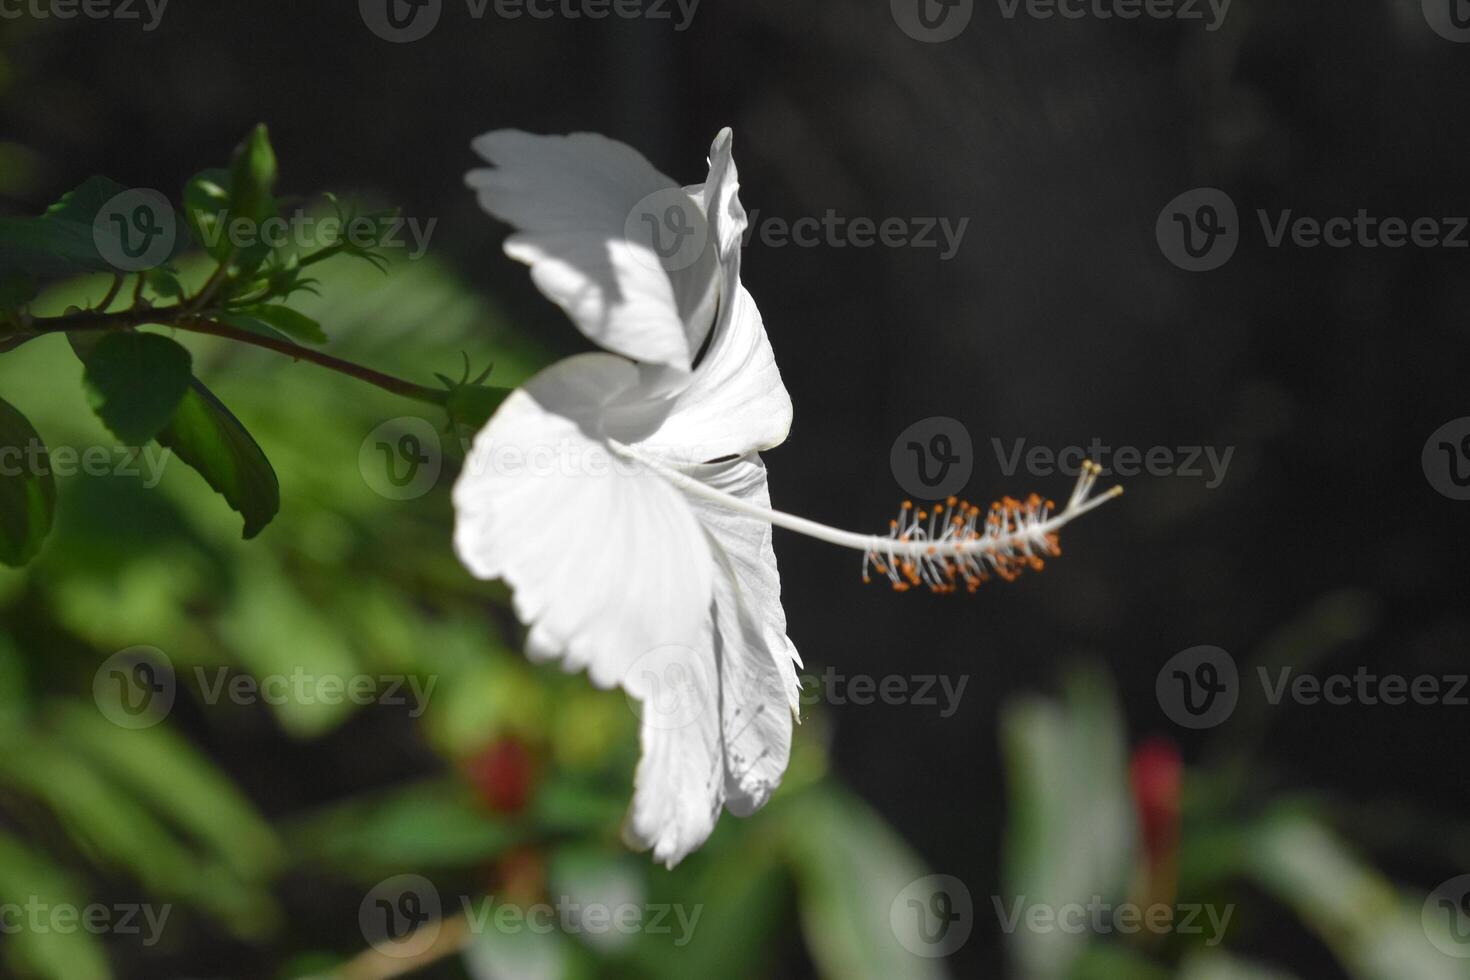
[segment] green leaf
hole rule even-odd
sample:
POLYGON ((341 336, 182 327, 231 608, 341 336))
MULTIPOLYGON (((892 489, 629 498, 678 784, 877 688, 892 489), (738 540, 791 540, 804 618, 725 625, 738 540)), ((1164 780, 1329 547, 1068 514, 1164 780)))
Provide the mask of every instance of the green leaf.
POLYGON ((15 311, 29 303, 37 294, 37 283, 35 277, 25 272, 6 270, 0 277, 0 313, 15 311))
POLYGON ((11 725, 27 720, 31 710, 28 667, 10 634, 0 629, 0 727, 11 725))
MULTIPOLYGON (((253 677, 287 676, 298 670, 311 677, 351 677, 362 670, 351 641, 342 633, 341 624, 326 615, 316 599, 291 586, 290 572, 268 551, 258 548, 238 557, 233 574, 238 588, 218 622, 218 636, 241 669, 253 677)), ((298 738, 318 737, 344 721, 358 707, 347 698, 286 697, 271 700, 270 707, 285 733, 298 738)))
POLYGON ((668 916, 671 927, 668 933, 641 933, 631 964, 637 968, 636 975, 654 977, 757 977, 770 975, 783 950, 769 938, 783 933, 790 918, 794 887, 784 856, 778 822, 740 825, 738 834, 729 834, 710 842, 695 863, 667 878, 658 871, 651 900, 658 904, 690 903, 685 916, 699 915, 697 921, 681 920, 677 914, 668 916))
MULTIPOLYGON (((1208 975, 1198 976, 1182 971, 1176 976, 1162 965, 1149 957, 1141 950, 1131 948, 1121 943, 1096 942, 1086 947, 1073 965, 1067 980, 1172 980, 1204 980, 1208 975)), ((1292 980, 1292 978, 1271 977, 1253 977, 1249 980, 1292 980)), ((1210 980, 1227 980, 1223 975, 1210 980)), ((1233 977, 1229 980, 1247 980, 1243 977, 1233 977)), ((1210 959, 1217 961, 1223 958, 1217 956, 1210 959)))
MULTIPOLYGON (((46 980, 105 980, 112 976, 100 939, 83 928, 68 932, 50 929, 23 928, 7 930, 3 953, 12 975, 36 977, 46 980)), ((0 901, 24 904, 31 901, 53 908, 65 907, 84 908, 85 895, 68 874, 37 853, 35 847, 5 834, 0 834, 0 901)))
POLYGON ((213 489, 222 494, 231 507, 244 516, 244 538, 253 538, 274 518, 280 507, 279 484, 275 473, 262 450, 235 416, 199 381, 192 380, 170 422, 157 434, 157 441, 175 452, 180 459, 200 473, 213 489))
POLYGON ((182 298, 184 292, 183 286, 174 274, 163 269, 156 268, 148 270, 144 275, 147 284, 158 296, 174 299, 182 298))
MULTIPOLYGON (((796 874, 802 930, 813 959, 822 976, 858 980, 885 980, 894 976, 922 980, 945 975, 938 959, 919 956, 904 947, 897 933, 892 908, 905 892, 924 881, 924 872, 916 857, 882 819, 861 801, 829 785, 809 790, 788 801, 781 815, 791 837, 788 857, 796 874)), ((973 910, 960 910, 964 929, 972 926, 973 910)))
POLYGON ((95 175, 66 194, 40 217, 0 218, 0 269, 42 277, 58 277, 96 271, 112 271, 111 267, 99 252, 93 233, 93 223, 102 206, 126 188, 107 178, 95 175))
POLYGON ((97 213, 107 201, 126 190, 122 185, 106 177, 98 175, 89 178, 76 188, 66 193, 56 202, 49 206, 43 217, 70 224, 78 224, 90 229, 97 213))
MULTIPOLYGON (((1064 701, 1028 697, 1006 706, 1002 719, 1002 742, 1006 752, 1010 800, 1003 893, 1007 901, 1056 908, 1094 895, 1113 901, 1125 889, 1134 846, 1134 821, 1127 778, 1126 737, 1113 689, 1106 676, 1095 670, 1080 670, 1068 676, 1064 701)), ((1043 931, 1018 929, 1007 938, 1020 975, 1066 976, 1089 937, 1063 930, 1043 931)))
POLYGON ((1426 940, 1428 926, 1421 917, 1422 901, 1405 896, 1307 810, 1285 803, 1263 819, 1256 832, 1250 856, 1252 877, 1268 892, 1291 908, 1332 950, 1347 973, 1358 980, 1395 980, 1404 976, 1425 980, 1464 980, 1462 967, 1426 940))
POLYGON ((217 263, 229 262, 243 282, 272 255, 272 250, 261 233, 261 222, 275 214, 275 202, 267 197, 265 201, 250 204, 258 213, 247 212, 236 199, 234 174, 229 170, 209 169, 196 174, 185 186, 183 196, 185 216, 195 240, 217 263))
MULTIPOLYGON (((238 936, 259 935, 276 915, 271 898, 262 886, 243 882, 220 863, 186 846, 147 805, 111 778, 112 774, 49 738, 19 733, 6 739, 11 751, 0 758, 0 781, 9 789, 42 803, 54 815, 56 823, 99 867, 127 870, 150 893, 182 899, 200 907, 238 936)), ((124 739, 133 732, 120 732, 116 737, 124 739)))
POLYGON ((198 173, 186 183, 183 193, 183 203, 186 219, 197 244, 218 260, 223 260, 230 250, 227 226, 231 201, 228 188, 231 180, 229 172, 217 168, 198 173))
POLYGON ((552 774, 539 786, 532 804, 531 819, 534 825, 544 830, 571 835, 582 834, 595 834, 616 825, 626 811, 626 799, 575 777, 552 774))
POLYGON ((319 323, 315 320, 286 306, 271 304, 261 304, 242 308, 236 314, 260 321, 296 341, 306 343, 325 343, 327 338, 319 323))
POLYGON ((243 879, 265 879, 276 872, 284 860, 284 850, 271 827, 259 816, 233 783, 188 741, 165 725, 120 732, 90 704, 68 702, 55 713, 57 736, 78 753, 103 765, 113 779, 212 850, 218 859, 243 879))
POLYGON ((143 445, 153 438, 170 422, 191 382, 191 356, 183 346, 161 335, 128 331, 117 331, 105 335, 85 358, 84 381, 92 407, 112 433, 129 445, 143 445))
POLYGON ((319 295, 318 280, 305 275, 300 260, 296 254, 284 254, 276 251, 274 265, 268 269, 262 283, 267 295, 280 299, 286 299, 299 291, 319 295))
MULTIPOLYGON (((1182 964, 1176 980, 1296 980, 1295 975, 1276 968, 1233 957, 1222 952, 1200 952, 1191 956, 1182 964)), ((1135 973, 1118 975, 1133 980, 1139 976, 1135 973)))
POLYGON ((482 428, 510 393, 511 389, 462 384, 451 388, 445 406, 452 424, 461 429, 477 432, 482 428))
POLYGON ((36 556, 51 527, 55 509, 56 489, 45 444, 27 418, 7 402, 0 400, 0 562, 15 567, 23 565, 36 556))
POLYGON ((489 913, 492 927, 476 935, 464 948, 462 955, 463 966, 471 980, 584 980, 597 975, 589 965, 578 961, 578 954, 587 957, 568 936, 559 931, 540 932, 523 929, 511 929, 503 932, 493 928, 493 915, 500 906, 486 898, 490 908, 477 907, 475 914, 489 913))
POLYGON ((368 881, 393 868, 413 867, 422 870, 463 867, 491 860, 525 839, 526 830, 486 814, 468 787, 454 779, 433 779, 327 807, 299 821, 287 836, 299 858, 328 866, 368 881))
POLYGON ((259 221, 275 214, 276 208, 271 196, 277 177, 277 163, 265 124, 256 126, 236 150, 231 169, 231 187, 234 209, 237 214, 259 221))
POLYGON ((105 177, 93 177, 60 199, 38 218, 0 219, 0 266, 11 267, 45 278, 97 271, 131 271, 165 262, 178 252, 181 242, 176 232, 174 208, 160 193, 146 189, 127 189, 105 177), (161 254, 154 250, 161 234, 163 247, 161 254))

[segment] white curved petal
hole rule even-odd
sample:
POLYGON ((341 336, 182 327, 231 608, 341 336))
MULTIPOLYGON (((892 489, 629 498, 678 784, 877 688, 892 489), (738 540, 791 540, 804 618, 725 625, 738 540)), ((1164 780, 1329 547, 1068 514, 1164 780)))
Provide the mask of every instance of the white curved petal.
POLYGON ((677 392, 661 426, 646 437, 646 449, 677 463, 701 462, 733 455, 739 456, 775 447, 786 439, 791 425, 793 410, 756 304, 742 285, 735 283, 729 301, 723 301, 713 340, 686 387, 677 392))
POLYGON ((747 215, 738 197, 738 172, 733 160, 733 131, 728 126, 720 131, 712 142, 708 158, 709 171, 705 183, 685 186, 684 191, 698 202, 708 221, 718 260, 724 269, 732 269, 738 278, 740 253, 747 224, 747 215))
POLYGON ((648 438, 646 448, 678 463, 699 462, 773 448, 788 437, 793 411, 756 303, 740 281, 742 241, 748 218, 739 198, 739 177, 732 153, 733 137, 728 127, 717 136, 710 150, 710 169, 707 183, 696 189, 701 198, 720 257, 720 307, 710 346, 700 360, 687 387, 677 392, 666 423, 648 438))
POLYGON ((725 795, 724 756, 720 723, 718 683, 708 637, 698 650, 668 651, 668 656, 646 665, 655 676, 643 679, 641 754, 635 778, 635 792, 623 833, 628 844, 640 850, 652 849, 655 860, 671 868, 706 841, 716 824, 725 795))
POLYGON ((727 273, 737 279, 740 271, 740 255, 748 218, 738 195, 739 189, 738 171, 733 158, 733 132, 726 126, 716 137, 711 146, 709 157, 709 176, 702 188, 704 210, 707 216, 721 265, 727 273))
MULTIPOLYGON (((789 761, 793 722, 799 707, 798 654, 788 639, 770 526, 694 497, 689 499, 710 542, 715 571, 710 634, 697 649, 668 648, 642 664, 642 756, 625 835, 631 846, 653 850, 656 859, 671 867, 706 840, 715 826, 721 804, 740 817, 762 808, 779 784, 789 761)), ((768 504, 766 472, 758 457, 750 456, 736 461, 684 468, 687 474, 756 504, 768 504)))
POLYGON ((710 327, 718 286, 714 248, 695 249, 698 257, 673 263, 669 270, 641 236, 647 233, 631 216, 650 195, 669 191, 690 204, 684 209, 695 243, 708 243, 709 232, 701 202, 694 202, 632 147, 591 133, 544 137, 511 129, 487 133, 474 141, 474 148, 495 167, 471 171, 466 178, 486 210, 519 229, 505 241, 506 254, 531 266, 533 280, 546 296, 563 308, 584 334, 604 348, 638 360, 688 370, 710 327))
MULTIPOLYGON (((476 439, 452 495, 456 512, 455 548, 462 562, 479 578, 502 578, 513 588, 516 615, 531 628, 529 651, 540 660, 560 657, 568 670, 587 669, 594 683, 605 688, 623 683, 638 658, 665 644, 698 645, 708 630, 713 571, 708 544, 686 500, 658 475, 634 469, 611 455, 601 438, 605 407, 637 390, 638 370, 626 361, 608 354, 587 354, 565 359, 540 373, 508 397, 476 439)), ((641 696, 635 683, 629 693, 641 696)))
MULTIPOLYGON (((789 760, 793 719, 799 712, 798 653, 788 637, 770 525, 697 498, 689 499, 709 537, 715 560, 714 601, 714 652, 719 671, 721 723, 725 748, 725 804, 733 812, 744 817, 761 807, 779 784, 789 760)), ((687 474, 725 492, 763 507, 770 505, 766 470, 758 456, 751 455, 731 462, 684 468, 687 474)))

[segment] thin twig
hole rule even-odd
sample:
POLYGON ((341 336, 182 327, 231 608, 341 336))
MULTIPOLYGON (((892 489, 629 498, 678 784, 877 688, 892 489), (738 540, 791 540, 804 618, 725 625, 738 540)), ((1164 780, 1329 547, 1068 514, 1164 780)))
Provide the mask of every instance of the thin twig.
POLYGON ((255 333, 202 317, 193 317, 174 322, 174 326, 187 331, 219 337, 275 351, 299 360, 303 360, 357 379, 398 395, 433 404, 444 404, 448 393, 444 390, 425 387, 333 356, 320 351, 255 333))
POLYGON ((125 274, 120 272, 114 274, 113 280, 107 292, 96 308, 100 311, 105 311, 112 303, 120 291, 125 279, 125 274))
POLYGON ((266 349, 352 377, 392 393, 419 401, 439 405, 445 404, 449 392, 416 384, 316 350, 221 323, 205 312, 195 313, 179 305, 146 311, 129 311, 106 313, 93 311, 65 316, 35 319, 30 326, 38 334, 90 330, 126 329, 150 323, 222 338, 266 349))
POLYGON ((438 961, 461 953, 474 937, 467 918, 460 914, 443 920, 436 920, 400 941, 404 945, 417 945, 416 940, 426 940, 424 949, 415 955, 395 956, 376 949, 364 950, 337 970, 333 980, 388 980, 416 972, 438 961))

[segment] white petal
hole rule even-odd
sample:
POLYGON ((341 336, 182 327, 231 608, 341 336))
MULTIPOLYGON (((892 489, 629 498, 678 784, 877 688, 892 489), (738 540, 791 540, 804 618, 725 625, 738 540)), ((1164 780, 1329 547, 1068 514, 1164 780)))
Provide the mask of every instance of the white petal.
POLYGON ((678 392, 663 424, 647 437, 645 449, 679 463, 701 462, 733 455, 739 456, 775 447, 786 439, 792 422, 792 404, 780 374, 756 304, 744 287, 735 283, 729 301, 723 300, 712 343, 686 387, 678 392))
POLYGON ((708 159, 709 173, 703 184, 686 186, 683 190, 698 202, 707 219, 719 262, 738 277, 740 253, 747 224, 747 215, 738 197, 738 173, 733 160, 733 131, 728 126, 719 132, 712 143, 708 159))
POLYGON ((724 797, 725 781, 717 687, 709 637, 698 649, 670 647, 646 659, 639 669, 652 676, 641 678, 642 697, 641 755, 635 779, 635 793, 624 830, 625 841, 639 850, 653 849, 653 858, 671 868, 706 841, 716 824, 724 797))
POLYGON ((722 266, 738 279, 740 254, 747 225, 747 216, 738 195, 739 187, 738 172, 733 159, 733 131, 727 127, 718 134, 712 144, 709 159, 710 170, 706 184, 702 187, 704 207, 722 266))
MULTIPOLYGON (((780 581, 769 524, 692 497, 691 503, 710 538, 716 565, 714 588, 716 662, 719 668, 721 720, 725 749, 727 807, 742 817, 761 807, 779 784, 790 757, 793 718, 799 711, 798 653, 786 634, 786 621, 780 598, 780 581)), ((763 507, 770 504, 765 466, 753 455, 729 462, 686 468, 684 472, 722 491, 763 507)))
MULTIPOLYGON (((637 392, 638 369, 624 360, 608 354, 585 354, 563 360, 537 375, 508 398, 477 437, 454 490, 456 550, 462 562, 478 577, 503 579, 513 588, 516 613, 531 629, 530 652, 540 659, 560 656, 568 670, 587 669, 593 682, 604 689, 622 683, 640 657, 668 643, 697 648, 708 631, 713 572, 709 547, 687 501, 661 477, 632 468, 613 457, 602 439, 608 405, 637 392)), ((635 683, 629 693, 642 695, 635 683)))
POLYGON ((732 156, 732 135, 728 127, 717 136, 710 150, 710 170, 707 184, 690 190, 700 193, 720 255, 720 308, 712 340, 687 387, 678 392, 665 425, 648 438, 646 448, 679 463, 699 462, 773 448, 787 438, 792 420, 792 403, 782 380, 758 308, 740 281, 742 239, 748 219, 739 198, 738 170, 732 156))
POLYGON ((543 136, 502 129, 477 138, 473 147, 496 167, 472 171, 466 178, 486 210, 519 229, 506 241, 506 253, 531 266, 533 280, 546 296, 563 308, 586 336, 605 348, 638 360, 687 370, 709 331, 717 285, 714 250, 706 246, 710 237, 701 202, 694 202, 631 147, 595 134, 543 136), (630 216, 650 195, 669 191, 690 205, 681 209, 689 218, 696 259, 667 271, 656 253, 638 236, 644 233, 635 219, 629 237, 630 216))
MULTIPOLYGON (((715 825, 721 803, 737 816, 749 816, 764 805, 780 783, 789 761, 794 717, 799 709, 798 655, 787 634, 770 526, 695 497, 689 500, 709 538, 715 562, 712 633, 698 649, 670 647, 644 659, 642 747, 635 798, 624 834, 631 846, 654 849, 655 858, 671 867, 706 840, 715 825)), ((765 468, 757 456, 729 462, 684 468, 684 472, 719 489, 765 507, 770 504, 765 468)))

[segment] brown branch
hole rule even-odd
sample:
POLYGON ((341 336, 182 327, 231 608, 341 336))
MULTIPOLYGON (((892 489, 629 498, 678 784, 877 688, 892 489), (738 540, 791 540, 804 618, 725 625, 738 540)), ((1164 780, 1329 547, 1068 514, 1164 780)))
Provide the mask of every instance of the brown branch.
POLYGON ((448 391, 419 385, 331 355, 287 341, 237 328, 214 319, 207 312, 191 313, 181 305, 151 310, 130 310, 112 313, 90 311, 66 316, 33 319, 29 327, 38 334, 87 330, 123 329, 148 324, 154 324, 221 338, 274 351, 301 361, 306 361, 404 397, 437 405, 445 404, 448 391))

